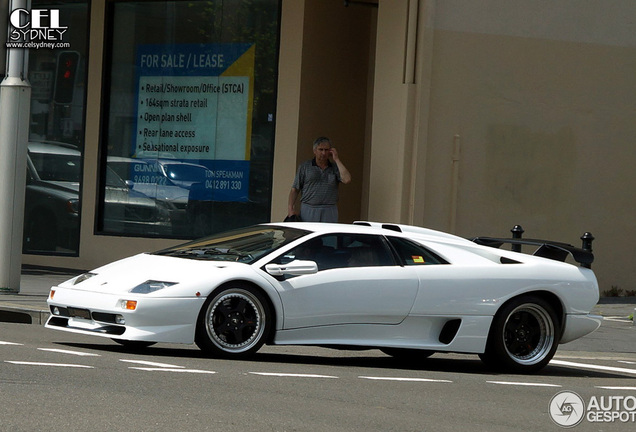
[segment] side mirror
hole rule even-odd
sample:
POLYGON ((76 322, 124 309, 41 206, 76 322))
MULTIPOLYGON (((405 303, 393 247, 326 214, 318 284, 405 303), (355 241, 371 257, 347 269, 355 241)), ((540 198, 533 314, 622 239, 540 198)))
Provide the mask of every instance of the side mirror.
POLYGON ((314 274, 318 272, 318 268, 316 262, 312 261, 299 260, 295 260, 287 264, 268 264, 264 267, 268 273, 273 276, 295 275, 301 275, 314 274))

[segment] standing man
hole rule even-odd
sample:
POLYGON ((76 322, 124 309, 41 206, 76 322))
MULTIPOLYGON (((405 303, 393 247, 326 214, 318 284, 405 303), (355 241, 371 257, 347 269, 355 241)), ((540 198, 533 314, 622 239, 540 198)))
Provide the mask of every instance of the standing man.
POLYGON ((318 137, 313 144, 314 158, 303 163, 299 166, 288 198, 288 217, 298 213, 295 209, 295 204, 299 194, 301 195, 301 208, 300 217, 303 222, 338 222, 338 211, 337 207, 338 195, 338 187, 340 183, 347 184, 351 182, 351 175, 339 158, 337 150, 333 148, 330 140, 325 137, 318 137))

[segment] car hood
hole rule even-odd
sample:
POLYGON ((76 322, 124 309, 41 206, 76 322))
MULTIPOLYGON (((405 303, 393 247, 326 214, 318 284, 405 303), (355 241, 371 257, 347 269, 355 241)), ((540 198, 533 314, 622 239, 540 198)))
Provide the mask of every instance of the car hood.
POLYGON ((75 192, 79 192, 80 186, 81 185, 77 182, 57 181, 47 181, 45 182, 49 184, 60 188, 71 190, 75 192))
MULTIPOLYGON (((153 255, 144 253, 117 261, 89 272, 93 276, 77 284, 77 277, 69 280, 58 286, 83 291, 106 293, 127 293, 137 286, 147 281, 158 281, 172 283, 181 287, 188 286, 199 286, 204 279, 209 287, 216 279, 220 280, 237 271, 245 273, 254 271, 250 265, 235 262, 215 261, 203 261, 180 258, 153 255)), ((151 296, 166 294, 159 291, 152 294, 142 294, 151 296)))
POLYGON ((36 182, 31 186, 38 186, 42 188, 64 192, 72 194, 79 197, 80 184, 76 182, 56 181, 45 181, 41 180, 36 182))
POLYGON ((62 200, 79 200, 79 195, 77 191, 64 187, 60 187, 54 186, 49 183, 40 182, 40 183, 26 185, 26 197, 27 201, 33 200, 34 201, 40 199, 42 195, 49 197, 58 198, 62 200))

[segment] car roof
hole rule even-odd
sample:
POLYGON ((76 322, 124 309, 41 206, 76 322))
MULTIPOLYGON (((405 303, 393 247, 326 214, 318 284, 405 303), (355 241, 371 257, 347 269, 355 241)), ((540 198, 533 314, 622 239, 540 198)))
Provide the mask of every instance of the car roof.
POLYGON ((272 223, 268 225, 282 225, 310 231, 321 234, 337 232, 342 233, 353 233, 378 234, 426 240, 449 243, 461 243, 475 245, 470 240, 457 236, 443 232, 421 227, 399 224, 377 222, 361 221, 356 221, 351 224, 318 223, 310 222, 292 222, 272 223))
POLYGON ((144 164, 148 163, 144 160, 118 156, 108 156, 107 159, 108 162, 119 162, 134 163, 138 163, 144 164))
POLYGON ((193 167, 207 169, 206 167, 202 165, 183 161, 174 159, 162 159, 146 158, 148 159, 140 158, 132 158, 117 156, 108 156, 108 162, 116 162, 144 164, 155 163, 162 165, 178 165, 191 166, 193 167))
POLYGON ((32 141, 28 143, 28 148, 29 152, 34 153, 42 153, 64 155, 81 156, 81 153, 75 145, 61 142, 51 141, 32 141))

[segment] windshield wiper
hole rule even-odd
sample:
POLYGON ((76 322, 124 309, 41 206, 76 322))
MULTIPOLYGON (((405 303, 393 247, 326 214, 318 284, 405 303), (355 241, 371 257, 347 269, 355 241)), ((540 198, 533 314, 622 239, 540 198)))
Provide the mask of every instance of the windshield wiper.
POLYGON ((251 254, 246 254, 234 251, 224 248, 200 248, 198 249, 190 249, 170 251, 159 253, 159 255, 178 257, 182 257, 192 259, 205 259, 210 257, 227 256, 236 257, 236 261, 242 258, 252 258, 251 254))

